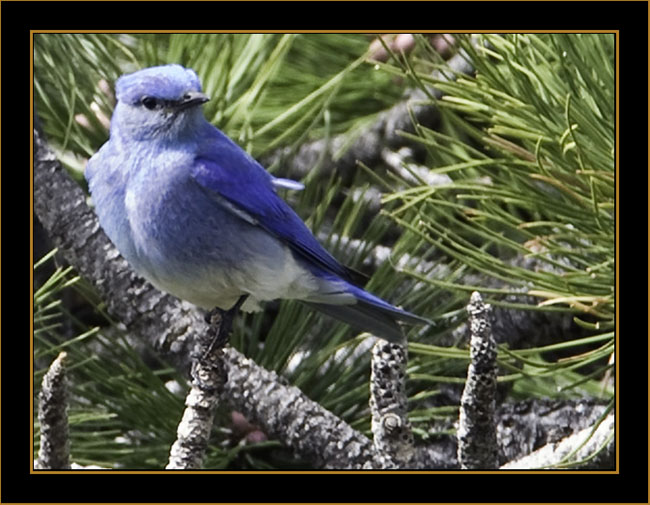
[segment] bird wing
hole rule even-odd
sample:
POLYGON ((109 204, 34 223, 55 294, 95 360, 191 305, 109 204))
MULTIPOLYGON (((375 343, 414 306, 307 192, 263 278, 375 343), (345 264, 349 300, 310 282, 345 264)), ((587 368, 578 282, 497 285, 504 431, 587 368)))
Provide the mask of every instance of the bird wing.
POLYGON ((289 184, 287 180, 275 178, 231 140, 224 136, 201 149, 192 166, 191 175, 196 182, 207 191, 215 201, 235 215, 254 225, 260 226, 284 242, 309 265, 317 267, 351 282, 359 282, 359 273, 342 265, 329 253, 323 248, 303 221, 283 199, 277 195, 275 188, 280 187, 300 189, 300 183, 289 184))

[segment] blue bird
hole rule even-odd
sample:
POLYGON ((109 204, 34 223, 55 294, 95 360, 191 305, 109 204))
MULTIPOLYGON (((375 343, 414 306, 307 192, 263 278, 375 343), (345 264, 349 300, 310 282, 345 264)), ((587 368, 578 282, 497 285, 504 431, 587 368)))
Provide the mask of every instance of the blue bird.
POLYGON ((85 174, 101 226, 132 267, 158 288, 203 308, 229 310, 240 307, 245 311, 259 310, 259 302, 277 299, 296 299, 349 324, 390 341, 404 342, 403 332, 397 321, 418 324, 426 320, 396 307, 365 291, 355 283, 355 272, 341 264, 320 245, 306 225, 277 193, 278 188, 302 189, 302 185, 294 181, 274 177, 234 142, 205 119, 201 105, 210 100, 202 91, 198 75, 192 70, 173 64, 145 69, 121 76, 116 83, 117 102, 111 121, 110 138, 88 162, 85 174))

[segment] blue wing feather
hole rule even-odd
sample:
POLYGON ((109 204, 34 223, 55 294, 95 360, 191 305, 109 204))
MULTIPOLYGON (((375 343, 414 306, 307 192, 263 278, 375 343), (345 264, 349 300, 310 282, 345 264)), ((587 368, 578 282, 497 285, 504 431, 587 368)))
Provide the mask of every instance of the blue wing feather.
POLYGON ((354 271, 342 265, 322 247, 302 220, 284 200, 278 196, 275 190, 274 178, 250 156, 222 133, 217 130, 218 136, 205 143, 200 150, 192 168, 192 177, 203 187, 214 194, 215 199, 235 214, 252 223, 257 224, 283 241, 297 254, 304 259, 307 267, 319 268, 336 275, 347 281, 354 282, 359 277, 354 271))

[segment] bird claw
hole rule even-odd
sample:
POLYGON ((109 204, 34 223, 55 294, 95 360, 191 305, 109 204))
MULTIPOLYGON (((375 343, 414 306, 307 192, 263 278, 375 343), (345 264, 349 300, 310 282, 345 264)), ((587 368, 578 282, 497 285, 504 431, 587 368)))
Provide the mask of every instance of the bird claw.
POLYGON ((204 354, 203 360, 216 349, 222 349, 228 343, 230 335, 232 331, 232 326, 235 316, 249 295, 242 295, 237 301, 234 306, 227 310, 215 308, 208 312, 205 317, 205 320, 213 334, 212 338, 204 354))

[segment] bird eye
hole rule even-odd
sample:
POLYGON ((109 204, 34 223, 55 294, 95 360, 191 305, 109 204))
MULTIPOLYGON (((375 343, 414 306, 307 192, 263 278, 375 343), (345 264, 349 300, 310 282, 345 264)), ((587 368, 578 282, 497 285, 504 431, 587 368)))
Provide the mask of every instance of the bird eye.
POLYGON ((144 96, 141 100, 142 105, 148 109, 153 110, 159 107, 160 103, 159 100, 154 97, 148 96, 144 96))

